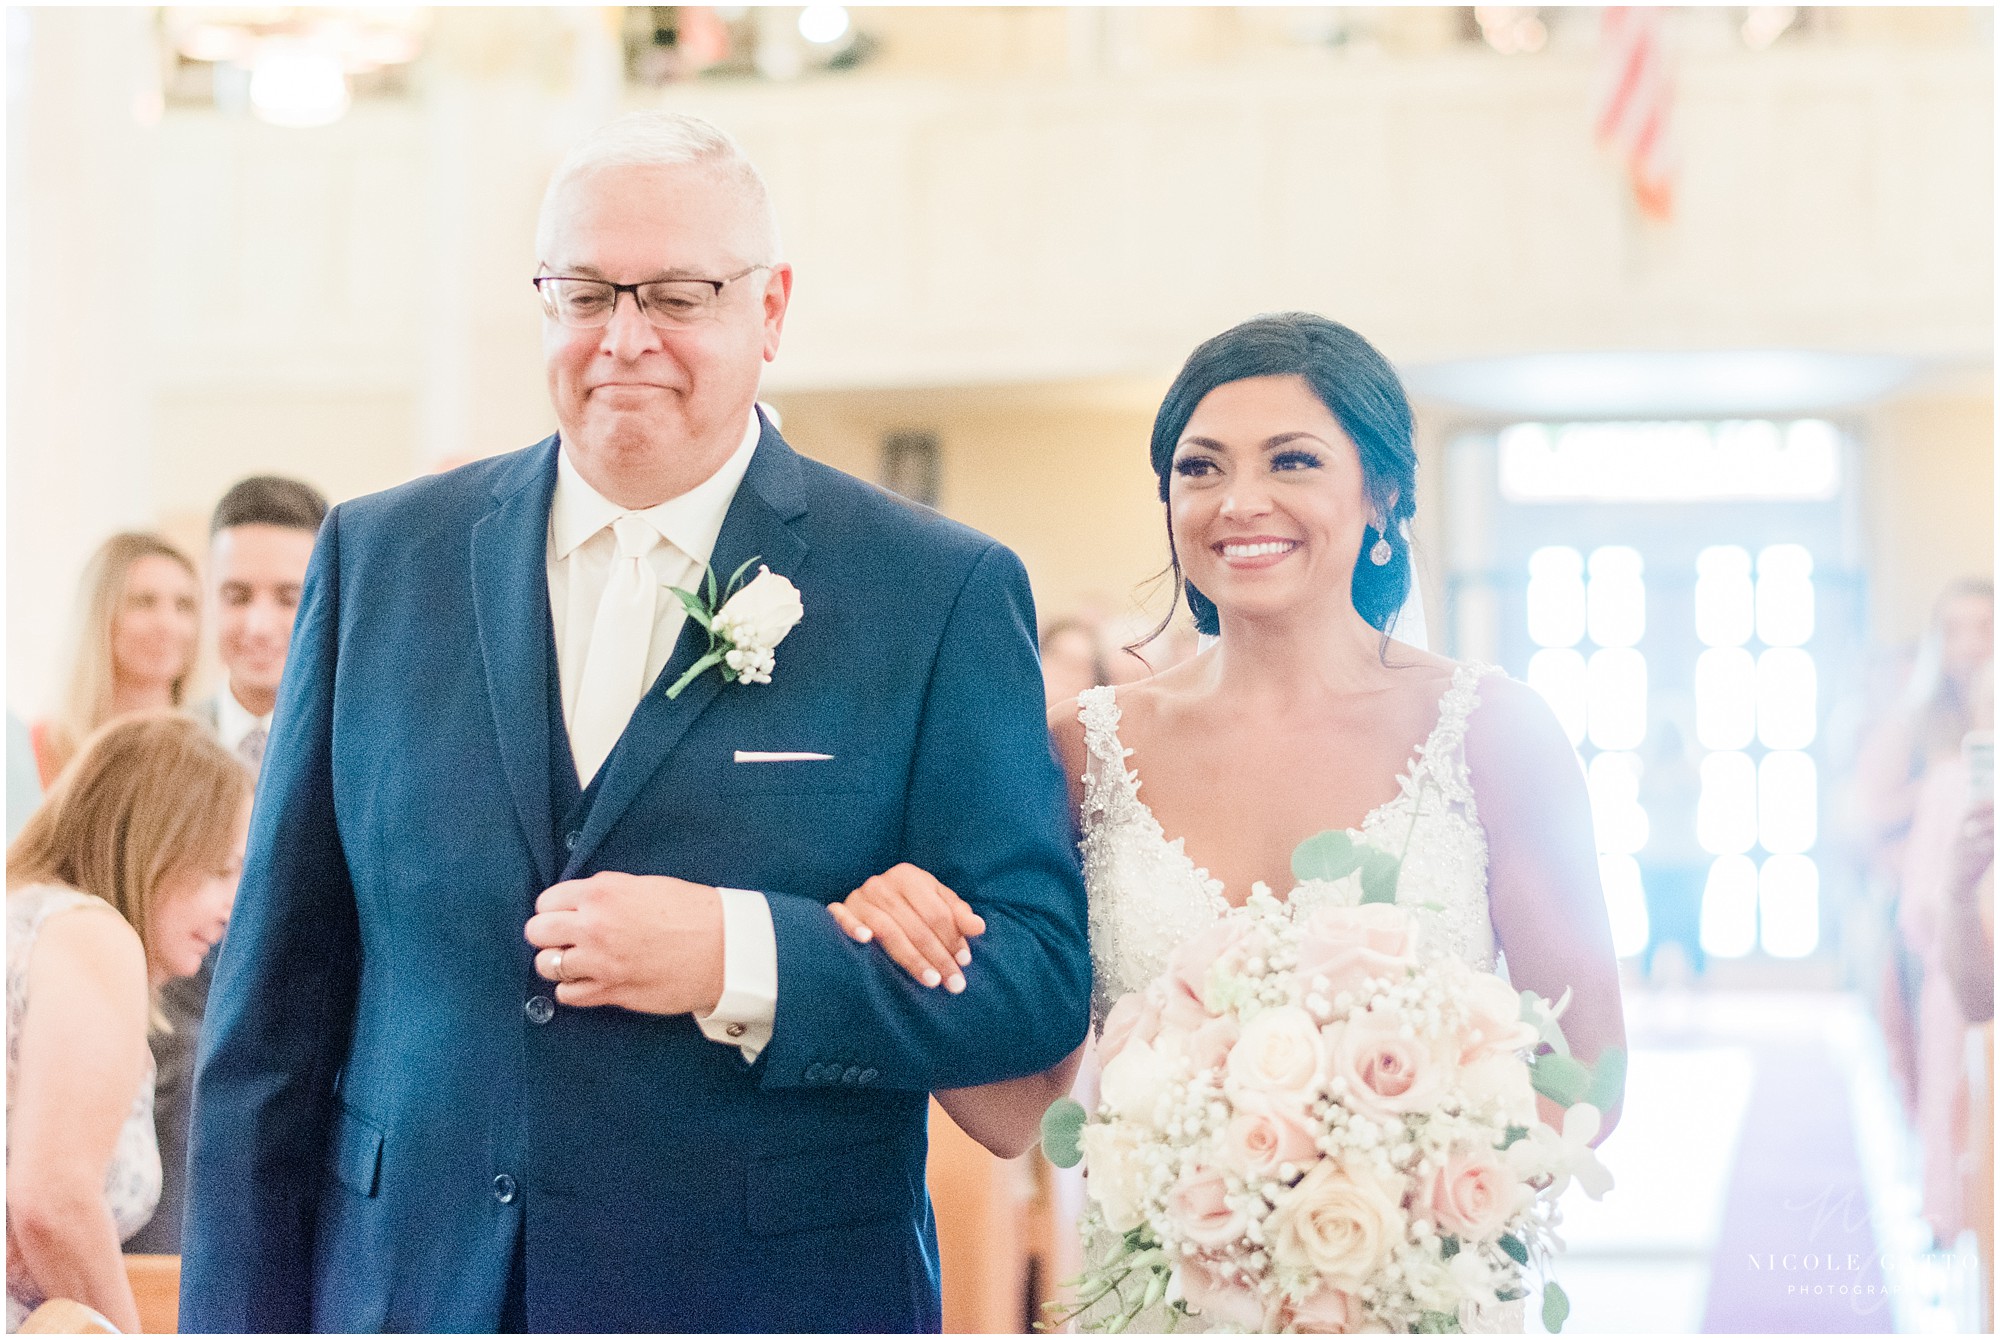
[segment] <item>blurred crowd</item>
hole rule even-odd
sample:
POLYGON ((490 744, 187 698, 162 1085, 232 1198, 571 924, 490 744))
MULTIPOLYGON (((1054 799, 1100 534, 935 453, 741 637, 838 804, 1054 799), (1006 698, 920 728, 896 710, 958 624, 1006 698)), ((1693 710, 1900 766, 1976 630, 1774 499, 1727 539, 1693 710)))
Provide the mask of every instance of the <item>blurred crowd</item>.
POLYGON ((126 1331, 138 1330, 136 1303, 120 1258, 122 1251, 178 1254, 193 1066, 215 947, 224 933, 243 863, 253 789, 262 764, 307 566, 328 503, 306 483, 261 475, 235 484, 215 507, 202 564, 160 534, 124 532, 105 540, 86 564, 55 704, 32 724, 8 717, 8 954, 7 1189, 9 1331, 44 1297, 83 1301, 126 1331), (195 693, 205 623, 212 627, 218 682, 211 693, 195 693))
POLYGON ((1918 1134, 1923 1164, 1923 1212, 1939 1249, 1950 1249, 1968 1227, 1979 1234, 1984 1261, 1991 1263, 1991 1022, 1993 1018, 1993 679, 1994 587, 1989 581, 1962 578, 1944 589, 1913 655, 1878 668, 1876 690, 1886 699, 1851 736, 1858 744, 1833 830, 1844 836, 1863 896, 1848 915, 1859 922, 1849 961, 1873 995, 1899 1094, 1918 1134), (1975 1129, 1973 1112, 1986 1113, 1975 1129))

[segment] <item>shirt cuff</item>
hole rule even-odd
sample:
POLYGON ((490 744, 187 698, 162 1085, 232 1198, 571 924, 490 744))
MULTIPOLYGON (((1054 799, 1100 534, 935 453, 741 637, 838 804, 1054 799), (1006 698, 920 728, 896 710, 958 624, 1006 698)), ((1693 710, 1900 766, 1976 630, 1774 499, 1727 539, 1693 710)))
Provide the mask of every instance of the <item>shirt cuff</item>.
POLYGON ((739 1048, 746 1062, 754 1062, 771 1038, 775 1017, 777 986, 777 958, 774 929, 768 902, 761 892, 718 887, 723 913, 724 955, 724 986, 716 1007, 708 1015, 693 1015, 698 1027, 710 1040, 739 1048))

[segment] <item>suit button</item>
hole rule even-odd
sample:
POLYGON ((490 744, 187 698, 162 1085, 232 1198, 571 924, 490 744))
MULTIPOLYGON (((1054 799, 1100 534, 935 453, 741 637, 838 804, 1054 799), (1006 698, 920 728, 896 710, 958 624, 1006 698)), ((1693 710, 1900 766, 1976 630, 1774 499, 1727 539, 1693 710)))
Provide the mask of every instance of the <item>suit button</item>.
POLYGON ((517 1185, 514 1177, 503 1173, 493 1179, 492 1187, 495 1199, 502 1204, 509 1204, 515 1199, 517 1192, 517 1185))
POLYGON ((862 1073, 859 1067, 850 1066, 839 1076, 842 1083, 852 1085, 858 1082, 862 1073))
POLYGON ((565 834, 564 843, 566 850, 573 851, 576 847, 580 838, 580 833, 576 831, 572 831, 565 834))
POLYGON ((869 1067, 861 1071, 858 1082, 864 1085, 873 1083, 879 1077, 879 1073, 875 1068, 869 1067))
POLYGON ((817 1083, 822 1081, 825 1075, 826 1067, 818 1063, 809 1064, 804 1073, 804 1077, 807 1083, 817 1083))
POLYGON ((555 1005, 547 996, 537 995, 529 998, 525 1003, 524 1010, 527 1017, 531 1022, 538 1025, 545 1024, 551 1020, 555 1012, 555 1005))

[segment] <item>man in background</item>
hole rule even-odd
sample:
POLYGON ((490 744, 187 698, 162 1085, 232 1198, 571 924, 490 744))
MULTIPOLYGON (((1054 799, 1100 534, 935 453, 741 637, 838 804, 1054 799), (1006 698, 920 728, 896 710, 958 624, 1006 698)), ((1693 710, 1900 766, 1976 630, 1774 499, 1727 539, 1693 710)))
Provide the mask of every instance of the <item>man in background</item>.
MULTIPOLYGON (((323 496, 306 483, 275 476, 254 476, 238 482, 223 497, 212 514, 208 572, 212 614, 225 681, 212 698, 191 705, 188 710, 244 761, 254 776, 259 774, 309 559, 328 506, 323 496)), ((197 1041, 212 978, 213 953, 197 975, 173 980, 161 991, 161 1006, 172 1030, 152 1035, 157 1070, 155 1115, 163 1172, 162 1194, 152 1219, 125 1244, 129 1252, 178 1254, 185 1192, 189 1108, 197 1041)))

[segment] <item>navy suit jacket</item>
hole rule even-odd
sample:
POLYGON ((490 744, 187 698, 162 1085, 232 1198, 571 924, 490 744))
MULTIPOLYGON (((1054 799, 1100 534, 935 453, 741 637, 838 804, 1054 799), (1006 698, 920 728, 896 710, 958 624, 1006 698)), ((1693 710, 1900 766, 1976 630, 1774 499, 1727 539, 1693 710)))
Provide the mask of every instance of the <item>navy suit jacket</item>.
POLYGON ((795 454, 768 424, 718 539, 713 566, 725 576, 752 555, 799 586, 805 607, 767 685, 731 685, 709 671, 672 701, 663 692, 706 646, 693 620, 605 765, 587 824, 564 834, 552 798, 554 662, 545 562, 556 440, 336 507, 312 559, 253 820, 251 851, 215 979, 196 1080, 181 1319, 185 1330, 492 1330, 519 1243, 529 1330, 937 1330, 938 1261, 925 1184, 927 1092, 1036 1072, 1063 1058, 1085 1035, 1090 974, 1082 889, 1063 784, 1046 738, 1030 591, 1019 560, 995 541, 795 454), (766 891, 776 934, 779 986, 774 1034, 754 1065, 683 1017, 555 1006, 522 933, 537 896, 553 883, 609 869, 766 891), (838 930, 824 906, 901 860, 931 870, 986 918, 962 996, 927 989, 838 930), (735 750, 821 752, 832 761, 736 764, 735 750))

